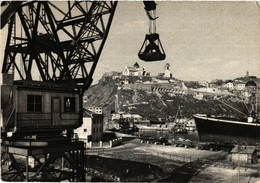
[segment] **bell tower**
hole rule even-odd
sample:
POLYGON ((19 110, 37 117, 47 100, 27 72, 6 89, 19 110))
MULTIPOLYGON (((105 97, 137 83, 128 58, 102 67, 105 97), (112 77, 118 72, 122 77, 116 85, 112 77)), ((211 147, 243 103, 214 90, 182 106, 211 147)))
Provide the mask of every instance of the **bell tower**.
POLYGON ((164 67, 164 77, 171 78, 172 77, 170 64, 168 62, 164 67))

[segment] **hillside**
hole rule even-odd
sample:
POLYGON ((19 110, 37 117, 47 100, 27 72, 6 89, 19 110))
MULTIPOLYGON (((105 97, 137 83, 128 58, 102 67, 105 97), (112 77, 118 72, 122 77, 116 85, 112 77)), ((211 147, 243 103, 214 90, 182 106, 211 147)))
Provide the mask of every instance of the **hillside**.
MULTIPOLYGON (((179 106, 180 106, 182 118, 183 117, 191 118, 193 114, 199 113, 230 116, 237 117, 242 117, 241 114, 221 103, 215 100, 213 95, 208 95, 203 97, 203 100, 195 99, 192 94, 178 94, 170 92, 152 91, 151 86, 157 87, 158 83, 146 84, 141 83, 129 84, 124 84, 125 78, 120 78, 112 79, 112 77, 105 77, 98 84, 91 86, 85 95, 86 101, 83 105, 88 106, 101 106, 105 104, 111 104, 115 99, 117 94, 118 98, 118 105, 119 111, 126 112, 124 113, 138 114, 151 120, 158 120, 159 117, 163 120, 170 120, 174 118, 177 112, 179 106)), ((224 96, 221 100, 241 111, 246 112, 245 106, 236 96, 224 96)), ((165 87, 180 88, 180 83, 178 82, 160 84, 160 87, 165 87)), ((185 85, 190 87, 194 84, 185 82, 185 85)))

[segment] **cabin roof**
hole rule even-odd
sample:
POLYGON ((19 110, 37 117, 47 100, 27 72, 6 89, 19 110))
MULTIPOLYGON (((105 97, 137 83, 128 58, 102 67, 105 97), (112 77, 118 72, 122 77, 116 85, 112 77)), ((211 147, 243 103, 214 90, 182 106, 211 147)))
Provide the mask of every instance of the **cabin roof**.
POLYGON ((40 89, 57 90, 75 90, 76 86, 76 83, 73 81, 54 82, 38 81, 30 81, 16 80, 18 81, 14 81, 14 85, 19 87, 20 88, 25 88, 40 89))

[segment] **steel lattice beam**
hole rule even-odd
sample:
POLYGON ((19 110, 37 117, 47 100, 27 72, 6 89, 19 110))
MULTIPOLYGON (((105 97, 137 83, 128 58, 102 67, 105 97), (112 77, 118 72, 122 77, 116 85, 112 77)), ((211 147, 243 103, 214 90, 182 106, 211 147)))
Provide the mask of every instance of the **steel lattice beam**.
POLYGON ((2 73, 7 73, 14 69, 20 80, 28 80, 26 81, 38 80, 52 82, 75 81, 82 93, 86 90, 91 83, 93 74, 99 58, 107 37, 117 3, 112 1, 80 1, 58 2, 37 1, 23 2, 12 15, 9 21, 9 26, 2 73))

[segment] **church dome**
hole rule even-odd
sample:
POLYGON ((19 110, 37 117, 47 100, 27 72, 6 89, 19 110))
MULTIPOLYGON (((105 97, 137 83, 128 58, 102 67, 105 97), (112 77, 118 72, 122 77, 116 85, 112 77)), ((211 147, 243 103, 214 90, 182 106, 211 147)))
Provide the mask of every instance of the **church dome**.
POLYGON ((134 65, 135 68, 140 68, 139 64, 136 62, 134 65))
POLYGON ((164 67, 165 70, 170 70, 170 65, 171 64, 167 63, 166 64, 164 67))

